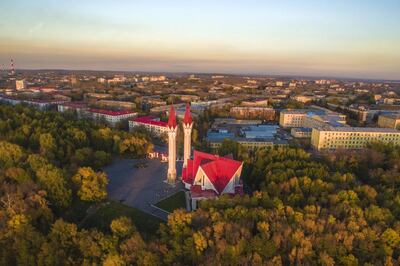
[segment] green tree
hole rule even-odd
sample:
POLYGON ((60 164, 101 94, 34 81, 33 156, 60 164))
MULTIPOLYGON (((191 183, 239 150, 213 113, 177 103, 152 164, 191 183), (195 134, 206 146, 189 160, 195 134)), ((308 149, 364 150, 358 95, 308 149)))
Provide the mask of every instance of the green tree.
POLYGON ((83 167, 78 169, 78 171, 72 178, 73 182, 78 186, 78 193, 77 193, 81 200, 86 201, 91 201, 98 202, 106 198, 107 196, 106 186, 108 182, 107 175, 103 172, 95 172, 92 168, 88 167, 83 167))
POLYGON ((53 204, 58 207, 63 208, 67 207, 71 202, 71 190, 67 186, 65 179, 61 170, 50 165, 41 168, 35 172, 39 183, 48 193, 49 198, 52 203, 53 204))

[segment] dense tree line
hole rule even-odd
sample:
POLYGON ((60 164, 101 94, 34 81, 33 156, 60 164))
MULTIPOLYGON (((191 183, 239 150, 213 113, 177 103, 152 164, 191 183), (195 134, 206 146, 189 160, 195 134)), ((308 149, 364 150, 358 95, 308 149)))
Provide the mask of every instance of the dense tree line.
MULTIPOLYGON (((340 151, 332 153, 313 155, 299 148, 265 148, 249 153, 233 142, 225 142, 220 155, 230 153, 246 163, 242 177, 255 193, 251 195, 233 197, 224 196, 216 200, 202 201, 198 210, 191 212, 177 210, 168 217, 167 223, 161 225, 155 238, 144 240, 129 218, 121 217, 112 221, 107 232, 94 229, 81 229, 75 224, 62 219, 57 209, 65 209, 74 197, 96 202, 105 198, 104 190, 107 180, 103 174, 75 161, 76 150, 90 148, 93 152, 104 151, 111 156, 121 153, 120 146, 127 138, 129 142, 145 140, 145 136, 136 136, 69 119, 53 113, 42 113, 47 122, 36 122, 40 129, 30 126, 33 120, 40 120, 40 115, 31 109, 2 107, 15 114, 1 113, 0 170, 0 265, 7 265, 354 265, 400 265, 400 147, 373 143, 363 152, 340 151), (66 131, 74 127, 85 133, 86 137, 78 137, 84 144, 76 144, 66 131), (14 136, 19 133, 24 134, 23 125, 29 126, 28 141, 14 136), (50 133, 52 141, 40 135, 50 133), (72 158, 64 158, 63 154, 70 154, 72 158), (52 131, 53 126, 59 129, 52 131)), ((131 149, 132 154, 140 150, 131 149)))

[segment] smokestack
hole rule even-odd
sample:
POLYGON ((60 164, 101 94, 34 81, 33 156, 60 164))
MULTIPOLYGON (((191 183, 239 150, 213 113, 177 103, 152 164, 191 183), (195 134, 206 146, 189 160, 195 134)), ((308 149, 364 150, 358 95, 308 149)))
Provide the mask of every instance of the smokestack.
POLYGON ((15 75, 15 72, 14 63, 13 59, 11 59, 11 75, 15 75))

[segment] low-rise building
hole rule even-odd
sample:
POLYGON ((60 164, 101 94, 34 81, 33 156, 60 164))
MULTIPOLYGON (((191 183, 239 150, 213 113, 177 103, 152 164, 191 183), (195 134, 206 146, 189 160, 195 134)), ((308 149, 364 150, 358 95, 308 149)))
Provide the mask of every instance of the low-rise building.
POLYGON ((91 115, 93 119, 98 120, 103 120, 107 122, 110 126, 114 126, 119 122, 126 120, 133 117, 137 115, 135 112, 126 110, 124 111, 113 111, 101 109, 96 109, 92 108, 87 111, 91 114, 91 115))
POLYGON ((394 129, 384 128, 373 128, 351 127, 326 127, 324 128, 313 128, 311 135, 311 143, 314 148, 318 150, 350 149, 360 149, 365 148, 368 143, 378 141, 386 143, 390 143, 400 145, 400 131, 394 129))
POLYGON ((64 100, 50 99, 51 100, 33 99, 19 99, 13 96, 0 95, 0 101, 8 103, 14 105, 18 104, 23 103, 30 105, 39 109, 47 109, 54 106, 68 102, 69 101, 64 100))
POLYGON ((132 102, 123 101, 107 100, 98 100, 96 103, 96 105, 107 107, 113 107, 125 109, 134 109, 136 106, 136 104, 132 102))
POLYGON ((284 128, 297 127, 302 127, 304 123, 304 119, 306 115, 307 111, 306 110, 302 110, 298 109, 300 110, 284 110, 280 112, 279 123, 280 126, 284 128))
POLYGON ((249 150, 253 150, 259 148, 277 146, 288 145, 287 141, 282 139, 282 137, 277 134, 278 125, 264 125, 257 123, 247 123, 249 122, 244 120, 224 119, 216 120, 211 129, 207 133, 206 140, 213 150, 218 150, 225 139, 232 140, 249 150), (243 124, 242 121, 248 122, 243 124))
POLYGON ((142 126, 157 136, 162 136, 162 135, 167 133, 168 129, 167 124, 167 122, 160 121, 160 119, 152 116, 147 116, 145 117, 140 117, 129 120, 129 130, 132 131, 135 127, 142 126))
POLYGON ((311 138, 311 134, 312 130, 311 128, 292 128, 291 131, 291 135, 295 138, 311 138))
POLYGON ((252 100, 242 101, 241 104, 243 106, 252 106, 267 107, 268 105, 268 99, 256 99, 252 100))
POLYGON ((307 110, 303 109, 296 109, 292 110, 284 110, 280 112, 279 125, 284 128, 301 127, 306 127, 310 128, 315 127, 324 126, 328 124, 332 126, 346 126, 346 115, 341 114, 325 110, 319 109, 311 109, 307 110))
POLYGON ((272 108, 267 107, 251 106, 235 106, 237 107, 232 107, 230 110, 230 115, 234 117, 238 118, 255 119, 253 118, 260 119, 270 121, 276 120, 275 119, 275 110, 272 108))
POLYGON ((58 104, 57 108, 59 113, 60 112, 63 113, 68 111, 72 111, 76 112, 76 113, 79 119, 80 118, 87 117, 88 113, 88 111, 87 113, 88 108, 87 104, 82 102, 68 102, 66 103, 58 104))
POLYGON ((295 99, 294 100, 302 103, 306 103, 310 102, 315 98, 312 96, 301 95, 297 95, 291 98, 295 99))
POLYGON ((378 121, 378 126, 383 128, 387 128, 400 129, 400 113, 393 113, 391 114, 383 114, 379 116, 378 121))

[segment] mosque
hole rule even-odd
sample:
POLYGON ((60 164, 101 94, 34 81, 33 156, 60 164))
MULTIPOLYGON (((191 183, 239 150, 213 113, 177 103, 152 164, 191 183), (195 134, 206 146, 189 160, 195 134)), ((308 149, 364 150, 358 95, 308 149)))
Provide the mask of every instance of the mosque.
MULTIPOLYGON (((184 116, 182 123, 184 136, 184 158, 182 171, 180 180, 189 192, 191 208, 196 209, 198 200, 215 198, 223 194, 236 195, 243 195, 243 186, 240 178, 243 166, 243 162, 238 161, 228 156, 223 157, 194 150, 192 158, 191 155, 191 136, 193 125, 193 121, 190 110, 190 105, 187 104, 184 116)), ((177 183, 176 160, 176 147, 177 127, 176 114, 173 106, 171 106, 167 127, 168 141, 168 164, 167 179, 168 183, 173 184, 177 183)))

